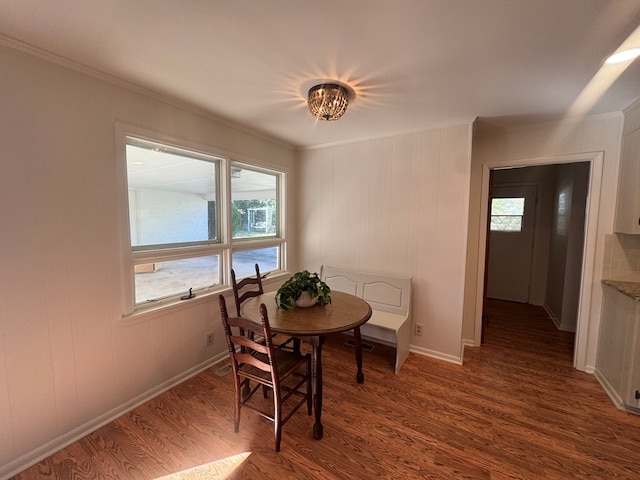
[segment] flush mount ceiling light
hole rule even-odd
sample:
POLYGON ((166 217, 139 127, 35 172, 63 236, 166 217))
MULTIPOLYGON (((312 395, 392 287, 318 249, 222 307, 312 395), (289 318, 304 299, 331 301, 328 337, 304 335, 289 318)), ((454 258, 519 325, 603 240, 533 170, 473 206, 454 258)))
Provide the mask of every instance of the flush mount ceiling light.
POLYGON ((340 85, 329 83, 314 86, 308 92, 308 104, 311 114, 321 120, 331 121, 339 119, 346 111, 349 101, 349 95, 347 89, 340 85))
POLYGON ((640 56, 640 48, 632 48, 634 49, 625 50, 617 53, 609 57, 605 62, 611 64, 621 63, 633 60, 639 56, 640 56))

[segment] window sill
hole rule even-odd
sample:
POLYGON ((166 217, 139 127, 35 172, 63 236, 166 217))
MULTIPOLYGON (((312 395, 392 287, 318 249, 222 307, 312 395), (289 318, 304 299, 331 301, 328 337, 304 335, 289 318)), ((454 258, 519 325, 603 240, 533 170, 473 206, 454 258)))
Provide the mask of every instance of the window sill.
MULTIPOLYGON (((174 300, 160 301, 138 306, 130 313, 121 315, 122 321, 125 326, 132 326, 162 316, 208 302, 215 300, 221 294, 227 296, 232 295, 232 290, 230 287, 222 288, 198 292, 194 298, 187 300, 174 300)), ((265 292, 276 290, 284 280, 286 280, 291 275, 287 272, 277 272, 262 281, 265 292)))
POLYGON ((131 313, 123 314, 122 318, 123 324, 127 326, 137 324, 161 316, 210 301, 219 294, 225 294, 230 292, 231 290, 227 288, 225 289, 215 290, 196 293, 196 296, 188 300, 171 300, 154 302, 147 304, 137 306, 131 313))

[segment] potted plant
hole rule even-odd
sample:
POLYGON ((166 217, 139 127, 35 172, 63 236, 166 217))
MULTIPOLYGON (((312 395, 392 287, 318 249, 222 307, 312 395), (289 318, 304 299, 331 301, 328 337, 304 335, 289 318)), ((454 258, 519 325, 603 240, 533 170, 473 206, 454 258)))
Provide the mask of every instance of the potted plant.
POLYGON ((318 274, 306 270, 296 273, 279 288, 275 297, 278 307, 287 310, 292 310, 295 306, 304 307, 309 307, 316 304, 324 305, 331 303, 330 289, 326 283, 320 280, 318 274))

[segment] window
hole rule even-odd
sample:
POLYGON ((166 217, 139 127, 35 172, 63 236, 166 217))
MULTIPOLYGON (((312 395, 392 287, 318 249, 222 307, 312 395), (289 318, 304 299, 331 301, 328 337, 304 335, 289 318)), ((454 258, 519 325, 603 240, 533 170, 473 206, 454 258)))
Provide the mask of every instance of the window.
POLYGON ((279 253, 280 249, 277 247, 268 247, 266 248, 252 249, 248 250, 234 251, 232 255, 232 261, 235 272, 238 279, 249 276, 255 276, 255 264, 257 263, 260 267, 261 274, 278 269, 280 264, 279 253))
POLYGON ((284 177, 282 173, 249 165, 233 163, 227 158, 132 137, 126 137, 126 170, 128 190, 129 234, 130 239, 133 299, 134 307, 164 300, 174 300, 214 288, 223 288, 230 277, 230 269, 235 267, 238 278, 253 274, 255 262, 264 273, 281 269, 283 242, 280 224, 280 198, 284 177), (230 200, 223 194, 225 190, 230 192, 230 200))
POLYGON ((232 218, 232 231, 234 239, 275 236, 277 232, 277 215, 278 181, 276 174, 260 171, 247 167, 233 166, 231 172, 232 218))
POLYGON ((556 233, 559 235, 567 236, 569 215, 570 211, 571 188, 566 188, 566 186, 564 190, 559 193, 557 201, 556 229, 556 233))
POLYGON ((522 232, 524 209, 524 198, 493 198, 491 202, 491 207, 490 230, 498 232, 522 232))
POLYGON ((280 174, 245 165, 234 164, 231 169, 231 193, 232 237, 235 242, 232 257, 232 263, 237 278, 242 278, 246 276, 255 275, 255 263, 259 264, 261 273, 277 269, 280 264, 280 249, 275 246, 265 246, 263 243, 280 236, 279 217, 280 174), (257 248, 251 248, 247 245, 255 245, 255 240, 262 240, 257 248))

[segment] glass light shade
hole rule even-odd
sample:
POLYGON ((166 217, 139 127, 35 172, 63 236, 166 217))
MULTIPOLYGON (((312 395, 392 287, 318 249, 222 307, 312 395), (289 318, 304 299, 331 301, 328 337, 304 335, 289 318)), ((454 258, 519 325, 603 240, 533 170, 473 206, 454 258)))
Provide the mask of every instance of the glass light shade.
POLYGON ((348 92, 345 87, 335 84, 321 84, 311 88, 308 93, 308 104, 311 114, 321 120, 325 120, 329 121, 339 119, 345 112, 347 108, 349 100, 348 92))
POLYGON ((614 64, 632 61, 633 60, 640 56, 640 48, 634 48, 624 51, 618 52, 611 56, 605 62, 609 64, 614 64))

